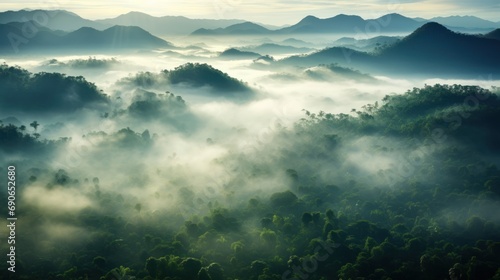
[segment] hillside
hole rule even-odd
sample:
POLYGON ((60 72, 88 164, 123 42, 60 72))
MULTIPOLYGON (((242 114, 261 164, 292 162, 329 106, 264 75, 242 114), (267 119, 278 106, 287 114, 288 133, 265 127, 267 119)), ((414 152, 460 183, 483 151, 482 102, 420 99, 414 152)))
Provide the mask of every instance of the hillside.
POLYGON ((471 28, 475 29, 480 28, 496 28, 500 27, 499 23, 486 20, 479 18, 475 16, 450 16, 446 17, 435 17, 430 19, 431 22, 436 22, 447 26, 456 27, 471 28))
POLYGON ((249 46, 240 48, 240 50, 245 51, 258 53, 269 54, 288 54, 305 53, 309 52, 313 50, 312 48, 302 47, 297 47, 272 43, 266 43, 261 45, 253 46, 249 46))
POLYGON ((341 14, 334 17, 322 19, 309 15, 297 23, 291 26, 275 30, 270 30, 259 25, 247 22, 230 26, 226 28, 213 29, 203 28, 195 31, 191 35, 245 35, 268 34, 307 34, 330 33, 343 33, 350 34, 367 33, 375 32, 366 28, 373 28, 378 31, 383 33, 390 32, 410 32, 422 25, 424 23, 398 14, 388 14, 376 19, 370 19, 366 20, 358 16, 341 14))
POLYGON ((190 34, 192 35, 200 36, 213 35, 247 35, 268 34, 272 33, 272 31, 264 27, 254 23, 250 22, 243 22, 245 23, 240 23, 229 26, 225 28, 211 29, 202 28, 195 31, 190 34))
POLYGON ((170 16, 156 17, 140 12, 131 12, 112 18, 100 20, 96 20, 97 23, 108 25, 114 25, 137 26, 157 36, 178 35, 184 35, 189 34, 202 27, 211 29, 222 28, 235 24, 243 22, 243 20, 223 19, 211 20, 213 19, 192 19, 181 16, 170 16))
POLYGON ((228 59, 255 59, 261 56, 260 54, 254 52, 248 51, 242 51, 235 48, 230 48, 226 50, 219 54, 219 58, 228 59))
POLYGON ((85 19, 74 13, 63 10, 42 10, 39 9, 35 10, 24 10, 0 12, 0 24, 4 24, 12 22, 23 22, 32 21, 37 22, 36 27, 45 27, 54 30, 60 30, 68 32, 70 31, 74 31, 82 27, 89 27, 100 30, 110 27, 111 25, 100 23, 85 19))
POLYGON ((495 30, 488 33, 483 36, 483 37, 491 39, 500 40, 500 28, 496 29, 495 30))
POLYGON ((0 36, 9 39, 0 42, 0 52, 4 54, 11 55, 24 52, 33 53, 41 53, 62 51, 72 53, 81 51, 87 52, 94 50, 106 51, 136 49, 143 49, 166 48, 173 46, 169 43, 152 35, 146 31, 138 27, 114 26, 101 31, 88 27, 83 27, 75 31, 61 35, 59 32, 41 30, 34 33, 29 39, 24 37, 22 29, 10 24, 0 24, 0 36))
POLYGON ((466 35, 453 32, 438 23, 428 23, 417 30, 397 43, 384 50, 378 58, 380 61, 384 61, 387 67, 392 67, 408 73, 416 72, 420 72, 428 74, 463 73, 475 74, 479 75, 496 74, 500 73, 500 42, 490 40, 471 35, 466 35))
POLYGON ((38 73, 34 74, 24 69, 17 67, 12 67, 4 64, 0 66, 0 109, 4 112, 14 112, 46 114, 55 113, 69 113, 84 108, 106 105, 109 101, 108 97, 102 94, 95 85, 87 81, 82 77, 74 77, 68 76, 58 73, 38 73))
POLYGON ((472 35, 467 35, 456 33, 437 23, 426 23, 408 36, 383 49, 377 54, 371 54, 340 47, 328 48, 306 56, 293 56, 277 62, 277 64, 296 65, 309 67, 324 63, 337 63, 342 66, 353 67, 371 73, 381 73, 399 75, 415 75, 429 77, 466 77, 473 78, 494 76, 500 74, 500 42, 493 40, 472 35))
POLYGON ((163 90, 173 85, 190 88, 198 88, 205 87, 209 88, 209 92, 217 96, 236 97, 241 97, 245 98, 251 96, 253 92, 251 88, 247 86, 244 82, 240 81, 217 69, 207 64, 193 63, 187 63, 177 67, 172 70, 164 70, 159 73, 141 72, 133 76, 125 78, 119 81, 118 84, 124 86, 138 87, 146 89, 159 89, 163 90))

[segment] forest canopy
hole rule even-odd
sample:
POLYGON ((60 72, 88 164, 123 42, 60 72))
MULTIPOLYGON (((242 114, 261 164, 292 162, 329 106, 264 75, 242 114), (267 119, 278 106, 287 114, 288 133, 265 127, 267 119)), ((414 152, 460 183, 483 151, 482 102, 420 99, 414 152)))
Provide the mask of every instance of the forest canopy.
POLYGON ((9 66, 3 63, 0 67, 0 108, 5 111, 16 112, 16 111, 36 113, 64 113, 73 112, 80 109, 88 107, 102 106, 109 103, 108 97, 99 90, 95 84, 89 82, 82 76, 75 77, 66 75, 59 73, 50 73, 42 72, 33 74, 26 70, 16 66, 9 66))
MULTIPOLYGON (((487 90, 476 86, 438 85, 409 89, 406 93, 387 96, 380 101, 347 114, 313 113, 306 111, 304 118, 290 128, 280 127, 273 132, 272 138, 249 151, 234 150, 220 157, 212 168, 224 167, 228 174, 219 195, 210 187, 195 190, 188 179, 160 167, 140 178, 130 177, 113 189, 106 179, 76 174, 63 170, 28 169, 24 182, 30 191, 23 194, 25 203, 21 216, 35 234, 25 236, 19 255, 20 280, 40 277, 47 279, 260 279, 443 279, 457 275, 458 279, 498 279, 500 275, 500 221, 496 215, 500 200, 499 140, 500 102, 498 89, 487 90), (67 206, 65 213, 52 212, 39 219, 30 219, 28 213, 43 212, 45 206, 32 198, 40 191, 71 199, 67 194, 79 194, 83 202, 67 206), (45 227, 60 225, 59 231, 74 231, 80 238, 66 238, 40 246, 37 236, 47 234, 45 227), (175 185, 174 191, 158 188, 148 197, 152 202, 147 203, 123 190, 130 188, 146 192, 148 181, 175 185), (172 198, 180 202, 172 208, 153 208, 172 198)), ((111 135, 98 131, 85 136, 101 149, 90 155, 104 154, 107 160, 117 157, 124 160, 135 151, 143 155, 155 152, 155 141, 148 130, 138 134, 127 127, 111 135)), ((133 114, 158 113, 152 106, 157 102, 175 106, 184 104, 181 97, 145 93, 127 109, 133 114)), ((14 135, 18 141, 32 145, 41 141, 24 134, 17 127, 1 125, 0 133, 14 135)), ((142 170, 140 164, 130 163, 134 170, 142 170)))

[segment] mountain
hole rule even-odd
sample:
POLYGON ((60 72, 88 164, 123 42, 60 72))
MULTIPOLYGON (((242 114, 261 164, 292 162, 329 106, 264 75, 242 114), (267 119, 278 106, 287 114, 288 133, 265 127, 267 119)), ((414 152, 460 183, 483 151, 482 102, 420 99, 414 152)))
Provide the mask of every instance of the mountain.
POLYGON ((246 51, 242 51, 234 48, 230 48, 222 52, 219 56, 220 58, 227 59, 255 59, 261 56, 260 54, 254 52, 246 51))
MULTIPOLYGON (((117 82, 118 85, 125 86, 140 87, 146 89, 162 89, 169 88, 174 85, 191 88, 197 88, 206 87, 210 89, 209 94, 217 96, 247 98, 252 96, 254 92, 246 83, 230 76, 226 73, 207 64, 193 63, 187 63, 170 70, 163 70, 159 73, 143 72, 138 73, 134 76, 126 77, 117 82)), ((198 91, 201 95, 206 91, 198 91)))
POLYGON ((63 35, 59 35, 55 32, 51 31, 41 31, 37 32, 30 38, 23 37, 22 30, 11 24, 0 24, 0 37, 9 38, 9 40, 2 40, 0 43, 0 52, 6 54, 12 54, 25 51, 28 52, 56 52, 60 51, 71 52, 82 52, 95 50, 106 51, 133 49, 143 49, 164 48, 173 47, 170 43, 163 40, 152 35, 148 32, 138 27, 114 26, 102 31, 97 30, 89 27, 83 27, 77 30, 63 35))
POLYGON ((341 14, 331 18, 322 19, 312 16, 307 16, 298 23, 289 27, 279 30, 280 33, 364 33, 368 33, 376 31, 383 32, 409 32, 422 25, 422 23, 410 18, 408 18, 398 14, 388 14, 379 18, 366 20, 358 16, 341 14))
POLYGON ((450 16, 448 17, 437 17, 430 19, 430 21, 439 23, 443 25, 454 27, 460 27, 473 29, 484 28, 499 28, 500 24, 498 23, 486 20, 473 16, 450 16))
POLYGON ((376 19, 365 20, 358 16, 341 14, 331 18, 322 19, 309 15, 294 25, 276 30, 270 30, 254 23, 247 22, 230 26, 226 28, 212 29, 205 28, 199 29, 192 33, 194 35, 244 35, 267 34, 297 34, 340 33, 371 33, 375 31, 379 32, 410 32, 421 26, 424 23, 398 14, 389 14, 376 19))
POLYGON ((363 51, 376 51, 380 49, 391 45, 397 42, 401 39, 400 37, 390 36, 378 36, 368 39, 357 39, 350 37, 343 37, 333 42, 335 46, 336 45, 350 48, 363 51))
POLYGON ((429 73, 463 72, 483 74, 500 73, 500 42, 475 36, 456 33, 451 31, 438 23, 433 22, 425 24, 414 32, 397 43, 389 47, 382 52, 379 59, 385 62, 387 67, 393 67, 406 70, 409 72, 415 71, 429 73))
POLYGON ((312 43, 301 40, 294 38, 289 38, 282 41, 281 42, 281 43, 292 46, 300 48, 304 48, 302 47, 308 48, 314 46, 314 44, 312 43))
POLYGON ((357 27, 359 28, 363 26, 365 21, 361 17, 357 16, 347 15, 341 14, 334 17, 325 19, 320 19, 314 16, 309 15, 296 24, 286 28, 281 29, 277 32, 282 33, 328 33, 332 32, 341 33, 350 33, 354 32, 354 28, 357 27))
POLYGON ((53 30, 72 31, 76 30, 82 27, 91 27, 95 29, 102 30, 111 26, 85 19, 73 13, 62 10, 20 10, 18 11, 12 11, 0 12, 0 24, 4 24, 12 22, 23 22, 34 21, 36 27, 45 27, 53 30))
POLYGON ((0 38, 5 38, 2 40, 0 40, 0 53, 5 54, 16 54, 20 52, 39 47, 43 46, 44 47, 50 48, 53 46, 58 44, 61 38, 57 33, 49 29, 45 29, 32 33, 31 38, 26 38, 23 34, 23 32, 21 28, 22 24, 18 23, 12 23, 8 24, 0 24, 0 38))
POLYGON ((139 27, 133 26, 114 26, 103 31, 99 31, 91 28, 85 27, 66 35, 65 38, 68 42, 65 44, 70 44, 76 47, 83 45, 90 47, 93 46, 97 47, 110 48, 155 48, 170 47, 171 44, 153 35, 139 27))
POLYGON ((208 19, 192 19, 180 16, 171 16, 155 17, 144 13, 136 12, 129 12, 129 13, 121 15, 115 18, 96 20, 97 23, 108 25, 114 25, 137 26, 157 36, 176 35, 184 35, 189 34, 202 27, 209 29, 224 28, 231 25, 244 22, 243 20, 225 19, 218 20, 208 19))
POLYGON ((374 65, 376 60, 375 57, 365 52, 357 51, 349 48, 341 47, 331 47, 333 48, 328 48, 306 55, 296 55, 276 61, 271 65, 288 65, 304 67, 311 67, 326 64, 335 64, 342 67, 351 68, 362 69, 366 71, 372 70, 370 66, 374 65))
POLYGON ((483 36, 483 37, 497 40, 500 40, 500 28, 496 29, 495 30, 488 33, 483 36))
POLYGON ((372 32, 375 30, 376 32, 380 26, 380 32, 411 32, 423 25, 425 22, 418 21, 414 19, 406 17, 396 13, 391 13, 378 18, 370 20, 366 20, 366 26, 362 30, 366 32, 367 30, 372 32))
POLYGON ((32 21, 22 22, 10 22, 6 24, 18 29, 22 31, 24 29, 29 31, 26 32, 32 33, 41 32, 41 31, 50 33, 61 36, 67 34, 68 32, 60 30, 53 30, 47 27, 43 26, 39 26, 36 21, 30 20, 32 21), (34 30, 29 28, 34 27, 34 30))
POLYGON ((286 45, 282 45, 273 43, 266 43, 257 46, 247 47, 240 48, 240 50, 244 51, 260 53, 267 54, 287 54, 302 53, 306 53, 311 51, 315 49, 307 48, 300 48, 286 45))
POLYGON ((211 29, 202 28, 195 31, 190 34, 192 35, 202 36, 211 35, 256 35, 271 34, 273 31, 254 23, 250 22, 244 22, 229 26, 225 28, 211 29))
POLYGON ((427 23, 399 41, 375 54, 370 54, 343 47, 333 47, 305 56, 294 56, 275 62, 279 64, 304 66, 308 67, 328 63, 335 63, 345 67, 352 67, 369 72, 399 75, 417 75, 429 77, 459 77, 478 78, 486 76, 500 74, 500 42, 498 41, 473 35, 468 35, 456 33, 437 23, 427 23))

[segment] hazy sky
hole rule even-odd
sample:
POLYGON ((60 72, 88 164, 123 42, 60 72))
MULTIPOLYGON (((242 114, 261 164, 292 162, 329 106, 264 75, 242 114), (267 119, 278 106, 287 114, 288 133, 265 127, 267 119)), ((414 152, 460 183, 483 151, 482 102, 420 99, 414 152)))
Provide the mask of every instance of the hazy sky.
POLYGON ((161 1, 153 0, 131 1, 92 0, 80 1, 46 0, 34 1, 16 0, 14 1, 1 1, 0 10, 16 10, 24 8, 34 9, 41 8, 66 9, 74 12, 85 18, 94 19, 108 18, 132 11, 141 11, 155 16, 172 15, 183 15, 191 18, 242 19, 277 25, 295 23, 306 15, 314 15, 321 18, 330 17, 341 13, 348 14, 356 14, 366 18, 374 18, 389 13, 397 12, 407 16, 430 18, 435 16, 468 15, 478 16, 495 22, 500 21, 500 0, 367 0, 349 1, 315 0, 302 1, 292 0, 170 0, 161 1))

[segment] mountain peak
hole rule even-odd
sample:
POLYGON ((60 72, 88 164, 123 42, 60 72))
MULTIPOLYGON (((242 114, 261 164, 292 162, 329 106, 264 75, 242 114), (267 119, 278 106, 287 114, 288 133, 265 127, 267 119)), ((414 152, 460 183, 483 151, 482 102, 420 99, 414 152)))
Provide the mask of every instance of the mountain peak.
POLYGON ((405 16, 398 13, 392 13, 379 17, 381 18, 388 17, 388 16, 392 18, 408 19, 409 19, 409 18, 405 16))
POLYGON ((149 15, 149 14, 137 11, 131 11, 125 14, 120 15, 119 17, 130 18, 146 18, 146 19, 150 18, 154 18, 154 16, 149 15))
POLYGON ((319 18, 311 15, 309 15, 305 17, 298 23, 309 23, 314 22, 318 20, 319 20, 319 18))
POLYGON ((414 35, 425 34, 448 34, 453 33, 452 31, 448 29, 444 26, 436 22, 428 22, 423 25, 412 33, 410 36, 414 35))
POLYGON ((492 39, 500 40, 500 28, 499 28, 497 29, 496 29, 484 35, 484 37, 492 39))
POLYGON ((345 20, 348 19, 362 20, 364 19, 359 16, 355 15, 339 14, 335 16, 329 19, 345 20))
POLYGON ((131 11, 123 15, 144 15, 149 16, 151 15, 142 12, 136 11, 131 11))

